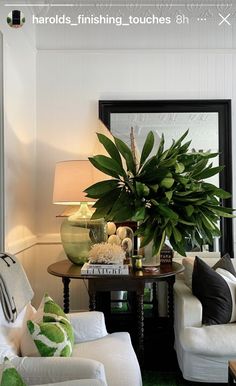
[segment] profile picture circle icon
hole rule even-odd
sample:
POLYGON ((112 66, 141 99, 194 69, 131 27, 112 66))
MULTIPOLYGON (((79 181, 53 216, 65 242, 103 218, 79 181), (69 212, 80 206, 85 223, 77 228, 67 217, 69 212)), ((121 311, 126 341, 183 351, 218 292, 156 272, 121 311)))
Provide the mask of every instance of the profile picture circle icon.
POLYGON ((25 22, 25 18, 24 13, 19 10, 14 10, 10 12, 7 17, 7 22, 10 27, 14 28, 18 28, 22 27, 25 22))

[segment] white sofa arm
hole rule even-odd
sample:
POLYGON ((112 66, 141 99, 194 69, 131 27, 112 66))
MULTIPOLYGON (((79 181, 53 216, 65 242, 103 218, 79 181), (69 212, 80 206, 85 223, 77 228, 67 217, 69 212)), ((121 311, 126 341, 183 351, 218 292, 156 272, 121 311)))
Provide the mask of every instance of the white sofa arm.
POLYGON ((62 382, 46 384, 34 385, 37 386, 105 386, 107 385, 103 382, 99 380, 95 379, 84 379, 82 380, 75 380, 62 382))
POLYGON ((191 327, 189 326, 196 327, 200 327, 202 324, 202 305, 200 301, 193 295, 189 287, 187 287, 183 280, 177 280, 174 285, 174 294, 175 316, 175 327, 180 328, 191 327))
POLYGON ((37 386, 105 386, 107 385, 103 382, 99 380, 95 379, 84 379, 82 380, 75 380, 62 382, 46 384, 34 385, 37 386))
POLYGON ((74 329, 75 343, 79 343, 87 341, 98 339, 108 335, 105 323, 104 316, 102 312, 94 311, 89 312, 82 312, 67 314, 70 320, 74 329))
POLYGON ((107 386, 105 372, 103 364, 95 360, 84 358, 68 357, 70 358, 60 357, 15 357, 12 361, 17 370, 22 376, 26 383, 30 385, 34 385, 73 380, 84 379, 97 379, 102 381, 107 386))

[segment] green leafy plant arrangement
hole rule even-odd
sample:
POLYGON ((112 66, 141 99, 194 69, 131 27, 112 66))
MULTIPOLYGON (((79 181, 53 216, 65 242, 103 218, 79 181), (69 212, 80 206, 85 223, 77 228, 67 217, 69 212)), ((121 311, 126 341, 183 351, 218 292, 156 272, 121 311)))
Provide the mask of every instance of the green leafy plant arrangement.
POLYGON ((85 191, 88 197, 97 199, 94 205, 95 211, 92 218, 106 218, 104 220, 117 222, 130 220, 137 221, 139 225, 137 233, 141 238, 141 248, 153 241, 153 255, 159 253, 167 237, 174 250, 185 256, 186 239, 190 239, 193 245, 212 244, 214 236, 220 236, 220 231, 217 224, 220 217, 233 217, 231 208, 226 208, 221 205, 220 199, 226 199, 230 197, 229 193, 204 180, 217 174, 222 170, 223 166, 214 167, 208 160, 215 157, 219 153, 201 152, 189 152, 190 141, 182 143, 189 132, 187 130, 177 141, 173 140, 172 144, 168 149, 164 149, 164 135, 154 156, 150 155, 154 148, 154 135, 151 131, 147 136, 141 154, 140 161, 137 163, 134 153, 123 141, 118 138, 114 137, 114 142, 102 134, 97 134, 99 140, 106 150, 109 156, 99 155, 89 158, 93 166, 113 178, 95 184, 89 187, 85 191))

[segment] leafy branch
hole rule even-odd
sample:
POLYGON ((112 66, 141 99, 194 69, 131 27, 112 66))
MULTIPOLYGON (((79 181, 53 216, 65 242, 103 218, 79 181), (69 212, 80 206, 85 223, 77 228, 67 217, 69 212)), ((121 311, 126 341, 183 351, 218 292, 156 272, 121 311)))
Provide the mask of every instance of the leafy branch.
POLYGON ((164 137, 163 134, 159 146, 154 155, 150 156, 155 146, 153 132, 149 132, 145 140, 138 165, 133 153, 123 141, 114 136, 114 142, 101 133, 97 135, 99 140, 107 151, 108 156, 97 155, 88 159, 94 166, 112 178, 95 184, 85 190, 87 197, 97 199, 93 219, 103 217, 108 221, 122 221, 133 220, 139 223, 137 234, 142 238, 141 247, 153 241, 153 254, 159 253, 167 236, 173 248, 182 255, 185 255, 185 249, 186 239, 190 239, 194 245, 213 244, 213 238, 221 236, 218 224, 220 217, 233 217, 233 209, 221 206, 221 199, 226 199, 230 197, 230 193, 204 180, 222 172, 223 166, 213 167, 209 160, 216 157, 219 153, 201 152, 189 152, 190 141, 182 143, 188 134, 187 130, 177 141, 173 140, 172 144, 168 149, 164 148, 164 137))

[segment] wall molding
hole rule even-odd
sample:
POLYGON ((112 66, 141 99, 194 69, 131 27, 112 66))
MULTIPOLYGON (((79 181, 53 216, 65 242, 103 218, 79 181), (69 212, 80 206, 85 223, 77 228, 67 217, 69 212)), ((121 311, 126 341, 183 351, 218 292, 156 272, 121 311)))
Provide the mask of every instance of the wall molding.
POLYGON ((17 254, 22 252, 32 247, 37 244, 37 236, 33 235, 31 236, 19 239, 17 241, 9 243, 6 243, 6 251, 13 254, 17 254))
POLYGON ((195 54, 193 53, 200 54, 236 54, 236 48, 169 48, 165 49, 161 48, 156 48, 128 49, 120 48, 122 49, 86 49, 54 49, 50 48, 46 49, 42 49, 38 48, 37 50, 37 54, 54 54, 56 53, 65 55, 66 54, 114 54, 140 54, 140 53, 153 55, 151 54, 195 54))
POLYGON ((8 243, 6 247, 6 251, 13 254, 18 254, 33 247, 37 245, 52 245, 61 244, 61 240, 59 232, 54 234, 33 235, 25 238, 19 239, 17 241, 10 243, 8 243))
POLYGON ((41 234, 37 236, 37 244, 44 244, 48 245, 53 244, 61 244, 61 238, 60 233, 52 233, 48 234, 41 234))

